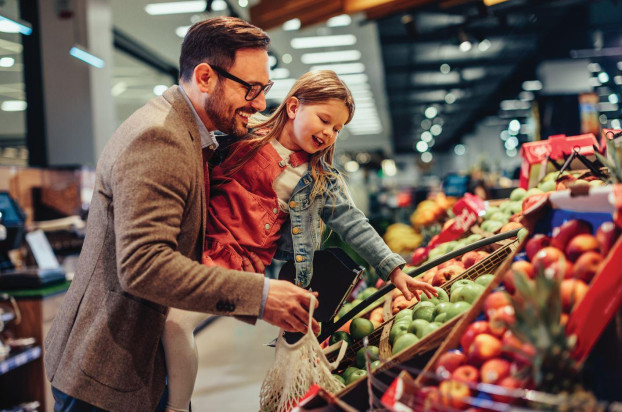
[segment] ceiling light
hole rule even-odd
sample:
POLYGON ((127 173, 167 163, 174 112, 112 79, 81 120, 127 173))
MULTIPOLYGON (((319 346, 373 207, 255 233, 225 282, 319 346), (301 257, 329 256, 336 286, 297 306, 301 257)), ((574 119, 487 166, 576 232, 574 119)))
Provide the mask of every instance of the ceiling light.
POLYGON ((383 159, 381 163, 381 167, 384 175, 387 176, 395 176, 397 172, 397 168, 394 160, 392 159, 383 159))
POLYGON ((598 63, 589 63, 588 66, 587 65, 589 71, 593 73, 599 72, 602 70, 600 64, 598 63))
POLYGON ((421 134, 421 140, 427 143, 429 143, 433 138, 432 132, 426 131, 421 134))
POLYGON ((151 15, 161 15, 204 12, 206 9, 206 0, 197 0, 195 1, 181 1, 177 2, 155 3, 148 4, 144 7, 146 12, 151 15))
POLYGON ((448 74, 451 70, 450 64, 444 63, 440 66, 440 72, 444 74, 448 74))
POLYGON ((537 91, 542 90, 543 86, 541 82, 538 80, 533 80, 531 81, 527 81, 523 82, 522 87, 524 90, 529 91, 537 91))
POLYGON ((608 97, 608 101, 613 104, 615 104, 619 103, 619 98, 617 94, 610 94, 608 97))
POLYGON ((609 75, 605 72, 600 72, 598 75, 598 80, 602 83, 607 83, 609 80, 609 75))
POLYGON ((502 130, 500 134, 500 136, 501 140, 505 141, 510 137, 510 133, 506 130, 502 130))
POLYGON ((247 7, 248 5, 248 0, 239 0, 238 3, 239 6, 243 8, 247 7))
POLYGON ((286 53, 281 56, 281 58, 282 62, 286 64, 287 64, 291 63, 293 59, 292 58, 291 54, 287 53, 286 53))
POLYGON ((457 156, 461 156, 465 154, 466 152, 466 147, 462 144, 458 144, 454 146, 454 152, 457 156))
POLYGON ((416 150, 419 152, 423 152, 427 151, 429 147, 427 143, 423 141, 420 141, 416 143, 416 150))
POLYGON ((608 120, 607 116, 605 114, 601 114, 600 116, 599 114, 599 122, 602 124, 606 124, 608 120))
POLYGON ((613 112, 618 110, 618 104, 615 104, 607 102, 600 102, 602 103, 598 103, 598 110, 601 112, 613 112))
POLYGON ((517 140, 513 140, 516 138, 513 136, 506 141, 505 142, 504 147, 505 145, 506 150, 511 150, 516 148, 518 143, 517 144, 517 140))
POLYGON ((422 153, 421 158, 422 162, 426 163, 430 163, 433 159, 433 157, 432 153, 428 152, 424 152, 426 153, 422 153))
POLYGON ((435 144, 435 140, 433 137, 428 143, 428 145, 430 148, 434 146, 435 144))
POLYGON ((290 71, 286 68, 277 68, 270 71, 270 78, 274 80, 275 79, 284 79, 289 77, 290 73, 290 71))
POLYGON ((438 110, 433 106, 429 106, 431 107, 426 108, 424 114, 426 118, 431 119, 437 116, 438 112, 438 110))
POLYGON ((445 102, 448 104, 452 104, 456 101, 456 97, 455 95, 451 93, 447 93, 445 97, 445 102))
POLYGON ((353 85, 367 84, 368 82, 368 77, 365 73, 361 73, 359 74, 355 74, 341 75, 340 77, 350 88, 352 84, 353 85))
POLYGON ((87 51, 83 46, 75 45, 70 49, 69 54, 78 59, 97 68, 103 68, 105 64, 103 59, 100 58, 87 51))
POLYGON ((598 87, 602 85, 600 81, 597 77, 590 77, 588 80, 588 84, 594 87, 598 87))
POLYGON ((344 168, 347 172, 351 173, 355 172, 359 170, 360 166, 358 162, 354 160, 349 160, 351 161, 346 162, 344 166, 344 168))
POLYGON ((3 57, 1 58, 0 59, 0 67, 6 67, 4 68, 12 67, 15 63, 15 59, 11 57, 3 57))
POLYGON ((472 48, 472 43, 469 41, 467 40, 460 43, 459 48, 462 52, 467 52, 471 50, 472 48))
POLYGON ((211 10, 214 11, 223 11, 227 9, 227 3, 223 0, 213 0, 211 4, 211 10))
POLYGON ((295 18, 285 22, 282 26, 283 31, 294 31, 300 29, 301 25, 301 23, 300 19, 296 18, 295 18))
POLYGON ((421 128, 425 130, 428 130, 431 126, 432 124, 431 120, 427 119, 423 119, 421 123, 421 128))
POLYGON ((30 24, 26 22, 19 19, 6 16, 0 14, 0 32, 11 33, 20 33, 24 35, 29 35, 33 32, 30 24))
POLYGON ((621 129, 622 127, 621 123, 619 119, 613 119, 611 122, 611 128, 616 129, 621 129))
POLYGON ((168 88, 168 86, 160 84, 161 85, 158 85, 154 86, 153 91, 154 94, 158 96, 161 96, 168 88))
POLYGON ((525 101, 533 101, 535 98, 535 96, 533 92, 525 91, 519 93, 519 99, 525 101))
POLYGON ((430 129, 430 132, 435 136, 439 136, 442 132, 442 126, 438 124, 434 124, 430 129))
POLYGON ((2 102, 2 103, 0 107, 2 111, 13 112, 20 111, 24 111, 27 107, 27 103, 26 101, 16 100, 9 100, 2 102))
POLYGON ((315 53, 307 53, 302 55, 301 58, 302 63, 307 64, 316 64, 347 61, 353 61, 361 59, 361 52, 358 50, 344 50, 342 51, 338 51, 315 53))
POLYGON ((310 68, 311 71, 318 70, 331 70, 338 74, 350 74, 363 73, 365 70, 365 64, 358 62, 353 63, 348 63, 328 65, 317 65, 310 68))
POLYGON ((350 25, 352 20, 350 16, 346 14, 342 14, 344 15, 339 15, 328 19, 326 25, 329 27, 339 27, 346 26, 350 25))
POLYGON ((516 157, 518 153, 519 152, 515 149, 510 149, 506 150, 506 155, 509 157, 516 157))
POLYGON ((304 49, 322 47, 350 46, 356 44, 356 36, 349 34, 342 35, 319 36, 309 37, 292 38, 290 42, 292 48, 297 49, 304 49))
POLYGON ((478 45, 478 49, 482 52, 489 50, 492 44, 491 41, 487 39, 483 39, 478 45))
POLYGON ((507 111, 518 110, 525 110, 530 108, 530 103, 526 101, 518 100, 505 100, 501 101, 500 106, 501 110, 507 111))
POLYGON ((175 33, 178 37, 183 38, 184 38, 191 26, 180 26, 175 29, 175 33))
POLYGON ((514 119, 511 121, 510 122, 508 128, 510 132, 513 131, 518 132, 520 129, 520 123, 518 120, 514 119))
POLYGON ((622 75, 616 75, 614 78, 614 80, 615 84, 620 85, 622 85, 622 75))
POLYGON ((116 97, 120 95, 126 91, 128 86, 126 82, 122 81, 121 81, 117 83, 111 88, 111 96, 116 97))

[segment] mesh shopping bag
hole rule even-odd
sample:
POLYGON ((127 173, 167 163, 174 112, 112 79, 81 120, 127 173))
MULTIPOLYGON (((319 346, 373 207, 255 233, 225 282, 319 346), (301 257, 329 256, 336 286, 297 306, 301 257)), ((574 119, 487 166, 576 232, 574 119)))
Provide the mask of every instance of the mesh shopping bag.
POLYGON ((261 411, 272 412, 286 412, 292 409, 306 393, 312 384, 317 384, 329 392, 336 392, 345 386, 332 376, 331 371, 338 366, 346 352, 347 345, 345 341, 338 342, 322 350, 311 328, 311 322, 315 305, 315 297, 311 294, 311 300, 307 333, 300 339, 292 344, 287 343, 281 332, 276 344, 275 359, 262 384, 260 395, 260 405, 261 411), (336 360, 330 364, 325 355, 339 348, 339 354, 336 360))

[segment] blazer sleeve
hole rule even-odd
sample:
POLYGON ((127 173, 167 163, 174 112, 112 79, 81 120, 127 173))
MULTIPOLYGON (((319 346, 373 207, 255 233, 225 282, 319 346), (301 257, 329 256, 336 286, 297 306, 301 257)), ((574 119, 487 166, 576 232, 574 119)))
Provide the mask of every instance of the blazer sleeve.
POLYGON ((132 140, 125 149, 120 152, 111 170, 111 185, 113 196, 117 265, 117 272, 121 286, 130 294, 164 305, 193 311, 222 313, 224 307, 227 314, 242 317, 258 317, 263 286, 263 275, 225 269, 220 267, 207 267, 177 251, 188 202, 197 202, 200 209, 200 189, 202 172, 197 169, 201 164, 190 136, 180 136, 163 127, 149 130, 132 140))

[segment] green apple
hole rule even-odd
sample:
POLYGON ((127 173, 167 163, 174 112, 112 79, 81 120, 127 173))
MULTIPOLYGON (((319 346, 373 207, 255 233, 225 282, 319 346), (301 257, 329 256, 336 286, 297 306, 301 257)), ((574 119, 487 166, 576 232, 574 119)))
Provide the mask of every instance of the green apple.
POLYGON ((382 364, 380 360, 374 360, 370 365, 370 369, 373 370, 377 368, 382 364))
MULTIPOLYGON (((441 313, 438 313, 440 314, 436 315, 433 323, 441 323, 441 324, 447 321, 447 313, 445 312, 441 313)), ((452 303, 451 305, 453 305, 452 303)))
POLYGON ((363 300, 367 298, 376 292, 377 292, 377 288, 373 287, 369 287, 365 289, 358 295, 359 300, 360 299, 363 300))
POLYGON ((486 274, 479 276, 475 281, 475 283, 484 287, 485 287, 493 280, 494 276, 493 274, 486 274))
POLYGON ((348 346, 352 345, 353 341, 351 337, 347 332, 343 331, 335 331, 331 336, 329 340, 329 345, 331 345, 343 340, 347 342, 348 346))
POLYGON ((518 213, 522 212, 522 201, 514 201, 516 202, 511 202, 511 204, 509 208, 509 211, 512 215, 518 213))
POLYGON ((435 307, 434 303, 428 301, 424 302, 426 301, 418 303, 413 310, 413 319, 423 319, 429 322, 433 321, 433 318, 435 307))
POLYGON ((517 236, 517 237, 520 243, 529 233, 528 230, 524 228, 521 228, 518 233, 517 236))
POLYGON ((465 240, 466 244, 470 244, 480 240, 483 239, 483 235, 479 234, 470 234, 465 240))
POLYGON ((351 373, 346 381, 346 385, 350 385, 350 384, 367 375, 367 374, 366 370, 358 369, 351 373))
POLYGON ((332 376, 338 381, 342 384, 345 385, 345 379, 341 376, 337 374, 333 374, 332 376))
POLYGON ((435 306, 435 311, 434 315, 436 316, 443 313, 447 313, 452 307, 453 309, 453 304, 449 302, 442 302, 435 306))
POLYGON ((392 353, 394 355, 400 352, 418 342, 419 338, 415 335, 411 333, 406 333, 406 334, 397 339, 397 341, 393 344, 392 353))
POLYGON ((339 310, 338 315, 340 318, 344 316, 347 312, 349 312, 352 308, 353 307, 351 303, 345 303, 341 309, 339 310))
POLYGON ((508 218, 503 221, 491 220, 484 221, 481 226, 481 229, 489 233, 493 233, 497 231, 506 223, 509 218, 508 218))
POLYGON ((510 200, 513 201, 521 201, 525 198, 526 192, 526 190, 522 188, 516 188, 511 192, 510 196, 510 200))
POLYGON ((484 217, 484 220, 488 220, 493 214, 499 212, 500 210, 500 208, 498 207, 494 207, 494 206, 486 209, 484 217))
POLYGON ((537 188, 541 190, 543 192, 550 192, 555 191, 556 184, 555 181, 551 181, 553 180, 550 181, 542 182, 538 184, 537 188))
POLYGON ((502 222, 504 223, 508 221, 510 217, 510 214, 506 212, 497 212, 490 217, 489 221, 495 221, 502 222))
MULTIPOLYGON (((527 197, 538 194, 542 194, 544 193, 541 189, 537 188, 532 188, 527 191, 526 196, 527 197)), ((553 182, 554 184, 554 181, 553 182)))
POLYGON ((448 312, 447 313, 447 320, 451 319, 456 316, 457 316, 462 313, 469 310, 471 308, 471 304, 467 302, 463 301, 458 302, 454 303, 452 309, 448 312))
POLYGON ((406 308, 407 309, 403 309, 396 314, 395 317, 395 321, 396 323, 399 319, 406 318, 409 320, 412 319, 412 315, 413 311, 412 309, 406 308))
POLYGON ((430 324, 427 320, 421 319, 414 319, 410 324, 407 331, 408 333, 412 333, 416 335, 416 336, 420 338, 424 335, 421 334, 424 329, 430 324))
POLYGON ((351 373, 357 370, 359 370, 360 369, 354 366, 348 366, 345 370, 341 376, 346 382, 351 373))
POLYGON ((451 286, 450 291, 450 295, 451 295, 458 289, 464 286, 469 285, 474 283, 469 279, 459 279, 454 282, 451 286))
POLYGON ((423 302, 427 301, 431 302, 436 305, 437 304, 441 302, 447 302, 449 301, 449 297, 445 291, 441 288, 439 287, 434 287, 437 293, 437 297, 433 297, 431 300, 424 292, 420 296, 421 301, 423 302))
POLYGON ((389 337, 390 342, 392 343, 400 336, 407 333, 407 332, 410 322, 398 322, 392 326, 389 337))
POLYGON ((430 323, 424 327, 423 331, 421 331, 421 336, 417 335, 420 339, 424 337, 438 329, 440 327, 441 323, 435 322, 431 322, 433 323, 430 323))
MULTIPOLYGON (((356 356, 356 366, 362 369, 365 368, 366 362, 365 353, 367 348, 363 347, 357 351, 356 356)), ((369 345, 367 349, 369 352, 370 360, 373 361, 379 359, 379 350, 377 346, 369 345)))
POLYGON ((464 301, 471 304, 479 297, 484 290, 484 286, 474 283, 464 286, 455 290, 451 295, 450 302, 454 303, 464 301))

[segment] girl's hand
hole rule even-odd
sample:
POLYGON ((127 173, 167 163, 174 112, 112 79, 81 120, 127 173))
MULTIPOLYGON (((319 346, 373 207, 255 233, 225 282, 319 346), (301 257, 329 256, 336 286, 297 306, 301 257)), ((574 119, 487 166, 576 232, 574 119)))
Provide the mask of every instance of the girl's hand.
POLYGON ((389 276, 389 278, 394 285, 401 291, 406 299, 410 300, 415 297, 420 300, 419 295, 410 291, 420 290, 427 295, 430 299, 437 296, 437 292, 432 285, 422 281, 416 280, 401 270, 400 268, 396 268, 389 276))

